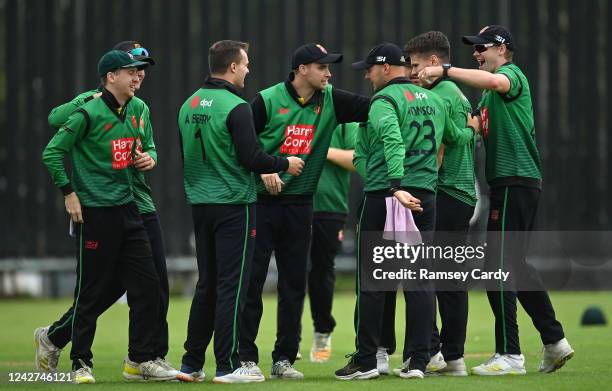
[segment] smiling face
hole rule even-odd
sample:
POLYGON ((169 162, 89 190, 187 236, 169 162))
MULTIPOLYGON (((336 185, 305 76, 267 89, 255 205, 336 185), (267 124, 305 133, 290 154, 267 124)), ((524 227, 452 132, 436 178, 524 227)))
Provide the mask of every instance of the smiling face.
POLYGON ((118 100, 126 100, 133 97, 140 85, 141 81, 138 74, 139 73, 138 69, 134 67, 135 68, 127 68, 119 69, 113 72, 109 72, 107 75, 107 83, 106 87, 109 88, 118 100))
POLYGON ((313 89, 318 90, 323 90, 329 83, 329 79, 331 78, 331 74, 329 64, 310 63, 305 65, 300 65, 298 72, 303 75, 306 81, 313 89))
POLYGON ((506 50, 507 50, 504 44, 499 45, 491 43, 486 43, 488 44, 473 45, 473 56, 479 65, 479 69, 493 73, 502 65, 507 61, 505 57, 506 50))
POLYGON ((245 79, 249 71, 249 62, 248 55, 245 50, 241 49, 240 52, 240 61, 237 63, 231 64, 232 69, 235 74, 234 83, 237 87, 242 89, 245 85, 245 79))

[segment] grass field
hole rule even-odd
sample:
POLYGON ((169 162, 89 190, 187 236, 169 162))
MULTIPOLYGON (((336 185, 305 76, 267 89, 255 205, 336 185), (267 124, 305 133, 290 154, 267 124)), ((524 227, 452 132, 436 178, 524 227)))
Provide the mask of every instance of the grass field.
MULTIPOLYGON (((558 373, 547 375, 536 373, 541 354, 541 345, 539 337, 524 312, 520 311, 521 342, 528 372, 526 376, 484 378, 472 376, 465 378, 429 378, 419 381, 410 381, 391 376, 382 377, 377 380, 344 382, 333 379, 333 371, 347 363, 344 355, 353 351, 354 334, 352 328, 354 296, 347 293, 338 295, 334 304, 334 314, 339 324, 333 336, 333 357, 327 364, 313 364, 307 361, 312 334, 309 309, 305 308, 303 342, 300 350, 305 359, 297 362, 296 367, 307 376, 303 381, 268 380, 264 383, 223 386, 210 383, 214 370, 214 359, 210 345, 205 368, 207 379, 204 384, 148 383, 126 383, 121 378, 121 364, 127 350, 127 328, 128 306, 117 304, 100 318, 93 348, 95 365, 94 374, 98 383, 90 387, 115 390, 166 389, 212 387, 233 387, 262 390, 292 389, 341 390, 375 389, 393 390, 418 387, 419 390, 556 390, 612 390, 612 368, 609 363, 612 352, 612 327, 580 327, 579 322, 581 313, 588 305, 599 304, 608 316, 612 315, 612 294, 608 292, 591 293, 580 292, 576 293, 553 293, 552 298, 558 317, 563 324, 568 338, 576 351, 576 356, 558 373)), ((35 327, 48 324, 70 306, 68 300, 0 300, 0 388, 7 389, 8 372, 33 371, 34 352, 32 335, 35 327)), ((472 293, 470 297, 470 314, 466 355, 468 367, 479 364, 493 353, 492 317, 486 297, 483 293, 472 293)), ((182 298, 172 298, 169 317, 171 339, 168 359, 176 365, 180 363, 190 301, 182 298)), ((271 363, 270 353, 275 335, 275 296, 266 296, 265 310, 258 342, 262 358, 260 365, 267 377, 271 363)), ((9 383, 8 387, 16 389, 60 389, 73 386, 68 384, 22 383, 9 383)), ((402 297, 398 302, 397 328, 400 347, 403 337, 402 315, 404 306, 402 297)), ((60 361, 60 371, 69 371, 68 348, 60 361)), ((392 367, 401 364, 401 352, 397 352, 391 359, 392 367)))

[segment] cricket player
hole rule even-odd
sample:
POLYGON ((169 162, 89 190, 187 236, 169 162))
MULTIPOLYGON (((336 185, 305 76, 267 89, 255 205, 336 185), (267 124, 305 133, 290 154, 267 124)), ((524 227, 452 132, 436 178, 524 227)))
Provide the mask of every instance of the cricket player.
MULTIPOLYGON (((138 208, 150 241, 155 267, 160 283, 160 301, 158 329, 155 335, 155 355, 162 365, 170 369, 174 369, 165 358, 168 351, 168 325, 166 319, 169 301, 169 292, 163 235, 150 189, 146 181, 144 173, 152 169, 157 164, 157 158, 149 109, 145 102, 134 95, 131 102, 132 107, 137 109, 130 121, 137 123, 142 147, 138 147, 132 168, 134 200, 138 208)), ((37 348, 36 365, 38 370, 56 372, 60 351, 70 342, 72 331, 71 324, 72 306, 62 317, 49 326, 36 329, 35 340, 37 348)), ((101 98, 103 86, 80 94, 70 101, 51 110, 48 120, 50 126, 57 130, 66 122, 71 114, 81 106, 92 99, 101 98)), ((122 41, 112 48, 128 52, 137 60, 148 62, 150 67, 156 63, 147 50, 138 41, 122 41)), ((126 292, 118 278, 113 288, 106 291, 101 295, 100 306, 100 314, 113 304, 126 292)), ((138 373, 138 367, 127 358, 123 367, 123 376, 128 380, 143 380, 142 374, 138 373)), ((138 69, 139 82, 135 88, 139 90, 146 75, 144 69, 138 69)))
POLYGON ((532 102, 528 81, 521 69, 512 61, 517 42, 504 26, 492 25, 483 27, 477 35, 463 37, 463 42, 473 47, 473 56, 479 64, 479 70, 437 66, 428 67, 419 72, 419 77, 426 82, 444 76, 463 84, 484 90, 480 104, 480 124, 486 151, 486 174, 490 189, 490 209, 488 226, 486 267, 491 270, 507 267, 520 272, 521 283, 530 285, 530 291, 509 290, 501 283, 497 286, 487 286, 489 301, 495 316, 495 356, 471 370, 478 375, 491 375, 526 374, 524 359, 520 348, 517 319, 517 299, 531 318, 541 337, 544 347, 544 355, 539 367, 539 372, 550 373, 560 368, 574 355, 574 351, 566 340, 562 326, 556 318, 552 304, 534 268, 526 262, 525 255, 529 233, 533 228, 542 185, 541 164, 536 142, 532 102))
POLYGON ((257 235, 255 252, 246 305, 243 315, 240 349, 240 356, 243 361, 257 363, 259 359, 258 350, 255 343, 263 310, 262 293, 272 252, 274 251, 278 273, 278 286, 277 338, 272 354, 273 363, 271 373, 272 378, 301 379, 304 375, 293 367, 299 344, 301 318, 306 289, 308 248, 310 244, 313 213, 313 196, 326 159, 333 131, 339 123, 362 122, 366 120, 369 98, 334 88, 329 82, 331 75, 329 66, 342 60, 342 54, 329 53, 321 44, 312 43, 301 46, 294 52, 291 63, 292 69, 287 80, 259 92, 251 103, 259 142, 267 153, 277 156, 297 155, 305 161, 304 171, 300 177, 274 174, 262 175, 257 188, 257 235))
POLYGON ((250 106, 239 95, 249 70, 248 44, 238 41, 224 40, 215 43, 210 47, 208 56, 210 73, 203 86, 192 94, 181 107, 178 117, 183 161, 184 184, 188 202, 192 207, 199 277, 190 312, 181 370, 192 381, 204 381, 203 369, 205 352, 213 334, 216 363, 215 383, 244 383, 265 381, 264 376, 254 363, 241 362, 239 355, 242 351, 240 340, 240 316, 245 304, 256 234, 255 215, 256 187, 254 174, 285 172, 289 175, 299 175, 305 163, 298 157, 271 156, 263 152, 257 143, 250 106))
MULTIPOLYGON (((440 245, 466 246, 470 220, 477 200, 475 188, 474 157, 475 140, 461 146, 441 144, 439 152, 439 164, 436 203, 436 222, 437 240, 440 245)), ((442 323, 442 329, 440 334, 434 322, 434 331, 431 349, 431 358, 427 368, 427 372, 437 372, 445 375, 468 376, 463 358, 468 316, 468 297, 466 289, 456 285, 452 291, 436 289, 436 296, 442 323)), ((467 126, 467 120, 472 111, 470 103, 455 83, 445 77, 435 78, 431 84, 422 83, 417 74, 427 66, 437 66, 450 67, 450 44, 446 35, 438 31, 429 31, 413 38, 404 46, 404 53, 409 56, 411 67, 411 81, 434 92, 441 97, 448 107, 450 117, 457 127, 462 128, 467 126)), ((464 264, 457 264, 458 270, 464 264)))
POLYGON ((131 53, 114 50, 103 55, 98 64, 98 72, 104 89, 100 98, 90 100, 75 111, 48 144, 43 153, 43 160, 56 184, 64 194, 66 209, 75 225, 77 250, 77 281, 71 321, 71 357, 75 383, 95 383, 92 371, 93 364, 91 351, 97 318, 100 314, 100 296, 115 285, 115 279, 119 278, 127 291, 130 308, 129 347, 128 358, 137 368, 142 377, 152 380, 169 380, 177 377, 176 371, 168 369, 157 360, 153 350, 158 321, 160 290, 158 277, 153 263, 150 243, 133 195, 133 175, 130 171, 134 155, 138 155, 139 122, 130 120, 134 112, 130 104, 139 83, 138 70, 147 67, 150 63, 136 60, 131 53), (67 153, 71 157, 74 176, 69 180, 62 161, 67 153))
POLYGON ((349 210, 350 175, 355 169, 352 162, 356 134, 359 124, 355 123, 337 125, 333 133, 325 164, 313 200, 313 209, 312 242, 310 248, 310 269, 308 275, 308 292, 314 328, 313 340, 310 355, 310 362, 327 362, 331 356, 331 335, 337 323, 332 315, 332 308, 335 279, 334 260, 341 247, 343 239, 343 229, 349 210))
MULTIPOLYGON (((384 231, 387 197, 394 197, 405 207, 413 211, 416 225, 421 232, 426 243, 431 243, 430 237, 435 225, 435 193, 437 178, 437 167, 436 156, 440 142, 465 144, 473 138, 474 131, 468 127, 459 130, 449 118, 445 104, 436 94, 412 84, 405 76, 406 60, 400 48, 393 43, 381 43, 371 50, 365 60, 353 63, 353 68, 366 71, 365 76, 371 82, 375 92, 370 107, 367 124, 358 134, 354 158, 355 167, 364 180, 364 199, 358 225, 357 300, 355 317, 356 341, 356 352, 352 354, 347 365, 335 372, 336 378, 343 380, 360 380, 378 377, 376 354, 380 345, 382 321, 387 292, 367 291, 361 288, 361 270, 367 259, 362 263, 361 254, 368 254, 360 234, 364 231, 384 231)), ((407 311, 406 316, 407 340, 405 345, 410 350, 403 355, 411 357, 410 364, 399 375, 404 378, 423 378, 428 359, 434 312, 434 297, 429 282, 424 281, 418 290, 404 291, 407 311)))

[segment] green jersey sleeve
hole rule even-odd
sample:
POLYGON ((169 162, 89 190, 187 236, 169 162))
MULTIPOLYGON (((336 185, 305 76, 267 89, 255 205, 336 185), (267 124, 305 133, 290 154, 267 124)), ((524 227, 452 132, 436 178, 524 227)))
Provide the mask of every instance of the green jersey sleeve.
POLYGON ((510 89, 506 94, 502 94, 502 97, 506 100, 512 100, 518 97, 522 92, 523 87, 522 82, 516 72, 512 69, 508 67, 502 67, 495 73, 501 74, 505 76, 509 79, 510 85, 510 89))
POLYGON ((449 114, 449 103, 445 101, 446 110, 445 111, 445 125, 443 133, 443 143, 447 145, 458 146, 463 146, 467 144, 473 140, 474 135, 474 131, 470 127, 463 128, 459 128, 451 118, 449 114))
POLYGON ((80 94, 74 98, 70 101, 52 109, 48 117, 48 122, 51 127, 57 130, 63 125, 74 112, 74 111, 85 103, 93 98, 93 95, 99 92, 98 90, 92 90, 80 94))
POLYGON ((77 111, 72 114, 67 121, 59 130, 50 141, 43 152, 42 159, 48 170, 56 186, 61 188, 69 184, 70 182, 63 163, 64 156, 70 152, 76 142, 82 138, 87 127, 87 120, 84 113, 77 111))
POLYGON ((355 140, 355 145, 353 157, 353 163, 355 167, 358 174, 365 180, 366 176, 366 164, 368 152, 368 148, 367 127, 362 124, 360 124, 356 131, 355 140))
POLYGON ((158 158, 154 141, 152 125, 150 119, 150 112, 149 108, 145 103, 141 119, 142 118, 144 121, 144 125, 142 143, 142 151, 147 152, 156 163, 158 162, 158 158))
POLYGON ((355 150, 356 138, 357 132, 359 128, 359 123, 349 123, 345 124, 343 144, 343 149, 348 150, 355 150))
POLYGON ((387 181, 401 179, 404 175, 404 168, 403 163, 406 151, 406 148, 403 141, 396 111, 394 105, 386 99, 377 99, 372 103, 369 115, 369 119, 376 134, 380 135, 383 145, 383 150, 387 168, 387 181))

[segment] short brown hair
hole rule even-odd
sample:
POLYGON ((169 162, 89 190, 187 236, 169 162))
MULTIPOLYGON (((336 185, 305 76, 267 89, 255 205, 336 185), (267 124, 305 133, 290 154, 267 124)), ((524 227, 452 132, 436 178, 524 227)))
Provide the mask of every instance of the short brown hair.
POLYGON ((224 40, 214 43, 209 49, 209 53, 208 58, 210 74, 224 74, 232 62, 239 63, 241 60, 241 56, 240 51, 243 50, 247 52, 250 44, 244 42, 229 40, 224 40))
POLYGON ((428 31, 430 32, 423 33, 411 39, 404 47, 404 52, 406 56, 415 55, 427 55, 434 54, 440 58, 444 62, 450 62, 450 44, 446 35, 439 31, 428 31))

